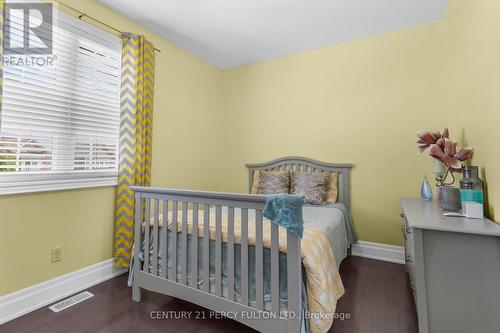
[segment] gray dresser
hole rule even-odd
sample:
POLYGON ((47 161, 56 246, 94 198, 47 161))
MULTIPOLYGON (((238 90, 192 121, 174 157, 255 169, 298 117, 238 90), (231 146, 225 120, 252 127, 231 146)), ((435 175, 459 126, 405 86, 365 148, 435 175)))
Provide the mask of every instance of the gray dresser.
POLYGON ((405 242, 406 267, 410 278, 410 287, 413 292, 418 315, 419 333, 500 333, 500 225, 486 219, 478 220, 444 217, 436 202, 429 202, 419 199, 405 198, 401 200, 403 222, 402 226, 405 242))

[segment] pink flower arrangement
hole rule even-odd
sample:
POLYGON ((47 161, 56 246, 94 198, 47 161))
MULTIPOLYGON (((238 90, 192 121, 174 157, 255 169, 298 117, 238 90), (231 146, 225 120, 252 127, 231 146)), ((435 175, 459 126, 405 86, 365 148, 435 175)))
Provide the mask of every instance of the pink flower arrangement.
POLYGON ((473 153, 473 149, 464 147, 457 151, 457 144, 449 139, 449 132, 446 127, 443 133, 430 131, 423 131, 416 133, 419 139, 417 142, 421 154, 430 148, 430 156, 444 163, 450 172, 458 172, 462 170, 463 164, 461 163, 472 157, 473 153))

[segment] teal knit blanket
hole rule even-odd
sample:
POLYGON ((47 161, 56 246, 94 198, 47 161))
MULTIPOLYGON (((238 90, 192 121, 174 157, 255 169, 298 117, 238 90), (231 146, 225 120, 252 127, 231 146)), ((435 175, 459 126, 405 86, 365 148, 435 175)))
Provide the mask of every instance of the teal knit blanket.
POLYGON ((303 200, 302 196, 283 194, 276 194, 268 196, 263 212, 263 215, 274 223, 283 227, 302 238, 303 234, 303 217, 302 212, 303 200))

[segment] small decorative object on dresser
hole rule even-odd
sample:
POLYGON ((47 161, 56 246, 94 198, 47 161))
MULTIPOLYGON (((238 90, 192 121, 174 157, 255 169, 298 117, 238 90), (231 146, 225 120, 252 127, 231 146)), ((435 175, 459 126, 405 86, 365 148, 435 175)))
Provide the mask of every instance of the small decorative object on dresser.
POLYGON ((474 202, 484 204, 484 188, 483 181, 479 177, 479 172, 477 166, 463 166, 463 177, 460 181, 460 185, 462 202, 474 202))
POLYGON ((460 191, 458 188, 448 185, 444 185, 439 187, 438 188, 438 200, 442 209, 446 211, 460 211, 462 208, 460 193, 460 191))
POLYGON ((424 177, 421 188, 421 198, 425 200, 432 200, 433 198, 432 188, 431 187, 427 178, 427 176, 424 176, 424 177))
POLYGON ((431 131, 422 131, 417 133, 419 147, 419 152, 422 153, 428 150, 430 155, 440 163, 434 165, 440 167, 444 164, 446 172, 443 177, 441 171, 436 171, 436 179, 438 190, 438 198, 441 208, 448 211, 458 211, 462 209, 460 190, 453 186, 455 182, 455 178, 454 173, 462 171, 463 166, 462 162, 469 160, 471 158, 473 151, 471 148, 462 148, 457 151, 457 144, 449 139, 449 132, 447 128, 442 133, 431 131), (453 179, 447 183, 446 180, 450 174, 453 179))
POLYGON ((463 210, 463 216, 470 218, 480 218, 484 217, 484 186, 483 182, 479 177, 479 172, 477 166, 463 166, 463 177, 460 181, 460 188, 461 198, 463 210))

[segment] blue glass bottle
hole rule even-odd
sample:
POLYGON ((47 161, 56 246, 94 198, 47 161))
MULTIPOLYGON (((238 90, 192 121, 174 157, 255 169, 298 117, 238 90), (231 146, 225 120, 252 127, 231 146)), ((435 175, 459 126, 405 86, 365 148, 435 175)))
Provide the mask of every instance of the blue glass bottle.
POLYGON ((421 188, 421 198, 429 201, 433 199, 433 195, 431 186, 426 176, 424 176, 421 188))

